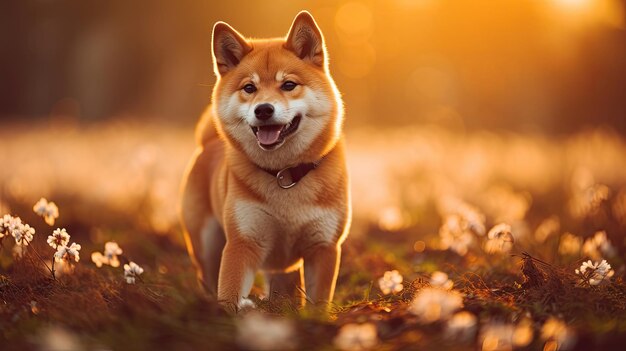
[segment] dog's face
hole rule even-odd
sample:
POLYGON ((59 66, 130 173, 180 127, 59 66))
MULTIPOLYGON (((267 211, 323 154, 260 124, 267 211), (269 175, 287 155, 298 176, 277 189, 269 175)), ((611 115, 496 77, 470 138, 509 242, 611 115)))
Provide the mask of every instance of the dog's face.
POLYGON ((309 13, 303 12, 296 17, 286 38, 265 40, 247 40, 225 23, 220 22, 215 25, 213 32, 213 51, 215 72, 218 78, 213 95, 214 112, 218 129, 223 136, 259 166, 278 169, 299 163, 315 161, 331 150, 340 136, 343 119, 343 111, 341 99, 327 68, 327 56, 322 34, 309 13))

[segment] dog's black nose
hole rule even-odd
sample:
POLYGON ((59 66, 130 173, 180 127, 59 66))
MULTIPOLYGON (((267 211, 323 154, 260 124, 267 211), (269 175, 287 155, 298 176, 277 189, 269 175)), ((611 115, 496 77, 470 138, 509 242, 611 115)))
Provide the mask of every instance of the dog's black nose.
POLYGON ((257 106, 254 111, 257 119, 264 120, 270 119, 273 115, 274 111, 274 106, 268 103, 264 103, 257 106))

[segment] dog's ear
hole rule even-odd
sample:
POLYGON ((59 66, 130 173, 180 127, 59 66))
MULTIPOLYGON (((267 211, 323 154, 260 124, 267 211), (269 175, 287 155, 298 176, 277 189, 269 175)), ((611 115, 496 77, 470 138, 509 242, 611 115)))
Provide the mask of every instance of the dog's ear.
POLYGON ((322 68, 325 68, 326 62, 326 50, 322 33, 310 13, 306 11, 301 11, 295 18, 292 24, 286 39, 285 47, 296 54, 300 58, 322 68))
POLYGON ((212 39, 212 49, 215 75, 222 76, 237 66, 244 56, 249 53, 252 49, 251 45, 246 40, 243 36, 225 22, 218 22, 213 26, 212 39))

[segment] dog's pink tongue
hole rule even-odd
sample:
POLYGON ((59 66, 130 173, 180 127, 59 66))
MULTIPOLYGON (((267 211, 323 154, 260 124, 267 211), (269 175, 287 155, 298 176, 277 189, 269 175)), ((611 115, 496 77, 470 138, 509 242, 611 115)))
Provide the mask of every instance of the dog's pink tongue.
POLYGON ((282 126, 265 126, 263 127, 259 127, 257 134, 257 139, 261 144, 268 145, 276 143, 279 139, 282 126))

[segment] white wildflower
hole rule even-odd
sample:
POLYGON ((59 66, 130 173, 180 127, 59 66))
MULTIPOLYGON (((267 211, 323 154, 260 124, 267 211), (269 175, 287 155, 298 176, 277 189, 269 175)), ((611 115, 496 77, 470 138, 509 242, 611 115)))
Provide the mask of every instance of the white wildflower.
POLYGON ((609 278, 613 276, 614 272, 611 268, 610 263, 609 265, 605 259, 600 262, 595 262, 595 263, 590 260, 582 263, 581 267, 574 272, 581 277, 581 282, 585 282, 591 285, 598 285, 604 282, 608 282, 609 278))
POLYGON ((460 292, 453 290, 449 291, 437 288, 428 287, 420 290, 411 303, 409 309, 410 312, 418 316, 423 322, 428 323, 434 322, 440 320, 446 320, 457 310, 463 307, 463 298, 460 292))
POLYGON ((449 339, 456 340, 468 340, 472 339, 476 331, 477 321, 476 316, 469 312, 465 311, 460 312, 456 313, 447 321, 445 334, 449 339))
POLYGON ((242 296, 240 298, 237 306, 239 311, 247 311, 255 309, 257 307, 253 300, 250 299, 242 296))
POLYGON ((378 283, 381 290, 385 295, 392 293, 396 293, 403 290, 403 278, 396 269, 391 271, 388 271, 384 273, 383 277, 379 278, 378 283))
POLYGON ((582 243, 582 239, 574 234, 569 233, 565 233, 561 236, 558 250, 561 255, 569 255, 574 256, 579 254, 581 247, 582 243))
POLYGON ((446 216, 442 225, 439 230, 439 234, 441 241, 441 245, 442 249, 446 250, 448 249, 453 251, 462 256, 466 254, 474 239, 472 232, 469 229, 469 224, 458 215, 449 215, 446 216))
POLYGON ((0 220, 0 239, 5 237, 11 235, 10 228, 13 217, 7 214, 5 214, 0 220))
POLYGON ((47 242, 52 248, 56 249, 61 246, 65 246, 69 243, 70 237, 65 228, 59 228, 55 230, 54 230, 52 234, 53 235, 48 236, 47 241, 47 242))
POLYGON ((333 343, 336 348, 346 351, 354 351, 367 350, 371 349, 378 344, 378 338, 376 326, 371 323, 365 323, 363 324, 347 324, 341 327, 337 335, 334 339, 333 343))
POLYGON ((106 258, 105 257, 102 253, 98 252, 93 252, 91 255, 91 259, 94 264, 99 268, 103 266, 103 264, 106 264, 107 262, 106 258))
POLYGON ((474 235, 481 236, 485 234, 485 216, 474 207, 457 198, 448 196, 444 196, 437 202, 438 209, 444 220, 439 232, 441 247, 444 250, 451 250, 462 256, 466 254, 474 239, 474 235))
POLYGON ((439 211, 444 217, 452 215, 456 215, 462 219, 463 225, 466 229, 476 234, 481 236, 485 235, 485 215, 483 214, 475 207, 458 198, 450 196, 443 196, 438 203, 439 211))
POLYGON ((79 256, 79 252, 82 246, 73 242, 69 247, 65 245, 57 247, 57 251, 54 256, 56 262, 63 262, 61 261, 69 262, 73 261, 78 262, 80 258, 79 256))
POLYGON ((57 205, 53 202, 48 202, 45 198, 41 198, 33 207, 33 211, 40 216, 44 217, 45 222, 50 226, 54 225, 55 219, 59 217, 59 213, 57 205))
POLYGON ((452 289, 454 284, 452 280, 448 279, 448 275, 445 273, 440 271, 436 271, 434 272, 433 272, 430 279, 430 283, 432 287, 442 288, 446 290, 450 290, 452 289))
POLYGON ((113 267, 119 267, 120 263, 118 256, 124 252, 122 250, 116 242, 105 242, 104 254, 97 252, 93 252, 91 256, 92 261, 96 264, 97 267, 102 267, 103 264, 111 265, 113 267))
POLYGON ((616 250, 608 239, 605 231, 597 231, 593 237, 586 240, 583 245, 582 248, 583 255, 587 256, 593 260, 598 260, 604 257, 611 257, 616 254, 616 250))
POLYGON ((277 318, 268 317, 258 312, 252 312, 243 316, 237 323, 237 342, 242 349, 253 350, 283 350, 294 349, 297 345, 295 337, 295 330, 294 326, 290 320, 276 317, 277 318))
POLYGON ((17 245, 28 246, 33 239, 35 233, 35 229, 31 227, 27 224, 22 224, 20 220, 20 225, 13 230, 12 233, 17 245))
POLYGON ((497 253, 508 253, 512 249, 514 241, 513 235, 511 231, 511 226, 504 223, 502 223, 495 226, 488 232, 487 239, 484 245, 485 252, 492 254, 497 253))
POLYGON ((26 246, 33 240, 33 236, 35 233, 35 229, 30 227, 28 224, 24 224, 19 217, 13 217, 9 215, 4 215, 0 227, 0 238, 10 235, 13 237, 18 245, 26 246))
POLYGON ((105 256, 110 257, 108 258, 115 256, 120 255, 124 252, 123 251, 116 242, 106 242, 105 244, 105 248, 104 250, 105 256))
POLYGON ((134 284, 137 277, 138 278, 144 271, 144 269, 135 263, 131 261, 129 264, 125 264, 124 267, 124 276, 128 284, 134 284))
POLYGON ((565 350, 569 349, 574 345, 576 337, 572 330, 569 329, 563 321, 554 317, 550 317, 544 324, 541 330, 541 338, 546 341, 546 347, 543 349, 558 350, 565 350), (553 347, 547 347, 549 343, 553 347))

